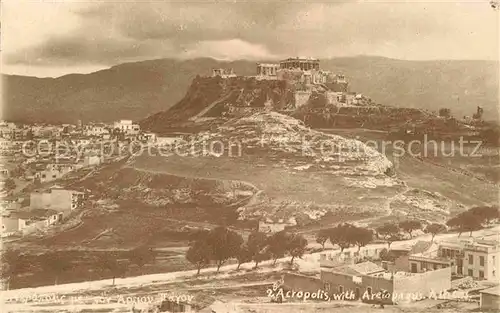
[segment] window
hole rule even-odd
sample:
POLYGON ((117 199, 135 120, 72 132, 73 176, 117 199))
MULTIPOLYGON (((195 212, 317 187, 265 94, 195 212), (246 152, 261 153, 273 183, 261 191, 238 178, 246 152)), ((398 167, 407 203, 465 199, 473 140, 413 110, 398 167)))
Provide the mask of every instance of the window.
POLYGON ((324 286, 324 290, 326 291, 330 291, 331 287, 330 283, 325 283, 324 286))
POLYGON ((479 271, 479 278, 483 279, 484 277, 484 271, 479 271))
POLYGON ((472 266, 473 262, 473 255, 469 255, 468 258, 469 265, 470 263, 472 266))
POLYGON ((485 260, 484 256, 480 256, 479 259, 480 266, 484 266, 484 262, 485 260))
POLYGON ((417 273, 417 264, 415 263, 411 263, 411 272, 413 273, 417 273))
POLYGON ((344 292, 344 288, 341 284, 338 288, 339 294, 343 293, 344 292))
POLYGON ((470 269, 468 271, 468 276, 472 276, 471 277, 473 276, 473 271, 474 270, 470 269))

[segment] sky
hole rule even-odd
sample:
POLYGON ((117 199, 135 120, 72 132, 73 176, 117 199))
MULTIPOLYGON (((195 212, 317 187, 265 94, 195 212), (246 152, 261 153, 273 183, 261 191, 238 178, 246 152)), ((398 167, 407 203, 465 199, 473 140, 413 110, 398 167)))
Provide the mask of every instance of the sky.
POLYGON ((2 73, 46 77, 55 77, 70 73, 88 73, 122 63, 159 58, 173 58, 186 59, 200 57, 210 57, 222 60, 268 60, 296 56, 324 58, 364 55, 370 55, 409 60, 464 59, 499 60, 499 12, 492 9, 487 0, 452 1, 446 0, 434 1, 374 0, 300 1, 257 0, 251 1, 151 1, 103 0, 99 1, 55 0, 3 0, 1 8, 2 20, 2 73))

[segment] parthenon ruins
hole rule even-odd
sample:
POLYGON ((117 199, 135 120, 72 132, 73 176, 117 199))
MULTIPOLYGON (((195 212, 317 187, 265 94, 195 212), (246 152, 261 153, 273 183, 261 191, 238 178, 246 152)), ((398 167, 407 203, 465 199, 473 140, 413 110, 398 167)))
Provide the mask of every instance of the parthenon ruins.
POLYGON ((309 58, 302 58, 296 57, 298 58, 289 58, 285 60, 280 61, 280 69, 299 69, 305 71, 314 70, 318 70, 320 69, 319 64, 319 59, 309 58))

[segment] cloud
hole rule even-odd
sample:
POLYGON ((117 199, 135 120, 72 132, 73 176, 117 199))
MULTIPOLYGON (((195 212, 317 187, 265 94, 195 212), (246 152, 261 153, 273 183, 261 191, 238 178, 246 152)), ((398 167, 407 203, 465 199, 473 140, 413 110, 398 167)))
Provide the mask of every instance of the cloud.
POLYGON ((275 1, 197 2, 77 2, 15 2, 11 0, 3 4, 4 30, 2 37, 6 65, 46 66, 111 65, 123 62, 164 57, 211 57, 223 59, 264 59, 292 55, 309 55, 321 58, 340 56, 366 54, 406 59, 498 59, 498 16, 489 6, 487 1, 469 3, 414 1, 410 2, 392 1, 381 2, 377 1, 294 2, 275 1))
POLYGON ((231 39, 229 40, 204 41, 194 44, 188 48, 182 56, 186 58, 202 57, 207 55, 220 60, 251 59, 271 59, 275 58, 263 45, 252 44, 239 39, 231 39))

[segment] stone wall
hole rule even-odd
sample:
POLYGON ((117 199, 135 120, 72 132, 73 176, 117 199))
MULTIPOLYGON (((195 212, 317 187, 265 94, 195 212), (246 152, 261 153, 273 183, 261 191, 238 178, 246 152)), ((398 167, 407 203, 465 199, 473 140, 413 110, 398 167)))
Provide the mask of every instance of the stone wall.
POLYGON ((306 104, 308 101, 311 95, 311 92, 307 91, 296 91, 295 94, 295 107, 298 108, 306 104))

